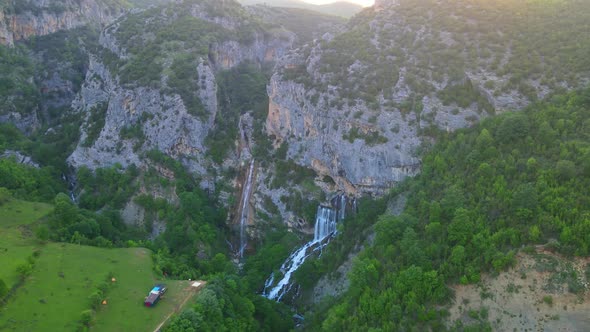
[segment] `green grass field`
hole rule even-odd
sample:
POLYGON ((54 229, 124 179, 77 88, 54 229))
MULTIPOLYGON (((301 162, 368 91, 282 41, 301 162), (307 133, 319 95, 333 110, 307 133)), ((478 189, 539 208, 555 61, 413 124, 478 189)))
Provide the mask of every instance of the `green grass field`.
MULTIPOLYGON (((107 274, 112 273, 116 279, 106 294, 107 304, 98 308, 91 331, 152 331, 171 313, 178 309, 193 291, 187 292, 188 281, 163 281, 170 287, 164 298, 153 308, 148 308, 143 305, 144 298, 154 284, 158 282, 152 270, 151 251, 143 248, 125 248, 109 249, 62 243, 49 243, 42 245, 37 241, 27 225, 44 216, 52 208, 45 206, 45 211, 30 211, 25 204, 18 214, 31 216, 27 218, 10 217, 5 219, 3 214, 0 230, 0 248, 6 249, 0 252, 0 278, 4 279, 10 287, 18 281, 16 266, 24 262, 36 250, 40 251, 32 273, 5 306, 0 308, 0 331, 75 331, 78 326, 82 311, 90 308, 90 296, 98 284, 106 280, 107 274)), ((12 210, 17 211, 13 205, 12 210)))
POLYGON ((10 289, 19 279, 16 271, 16 267, 21 264, 26 262, 27 257, 32 255, 33 253, 40 245, 32 235, 32 229, 27 226, 31 224, 48 214, 52 210, 53 206, 42 203, 35 203, 16 200, 13 200, 0 206, 0 279, 4 280, 10 289))
POLYGON ((51 205, 44 203, 20 201, 21 200, 12 200, 0 206, 0 228, 5 228, 14 226, 32 224, 48 214, 53 208, 51 205))
POLYGON ((102 307, 98 314, 96 323, 91 330, 94 331, 114 332, 119 331, 152 331, 171 313, 180 308, 187 296, 194 292, 186 289, 190 286, 188 281, 167 281, 163 282, 169 287, 163 299, 154 308, 148 308, 143 305, 143 299, 154 284, 144 280, 138 280, 137 285, 127 287, 119 292, 113 292, 108 295, 108 305, 102 307))

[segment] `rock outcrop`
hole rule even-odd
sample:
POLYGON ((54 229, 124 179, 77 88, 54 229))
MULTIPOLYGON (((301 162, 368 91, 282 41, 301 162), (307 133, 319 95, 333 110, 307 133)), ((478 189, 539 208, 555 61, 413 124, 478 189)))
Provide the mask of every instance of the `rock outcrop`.
POLYGON ((272 77, 268 90, 270 101, 267 122, 268 133, 275 138, 275 145, 288 144, 290 157, 300 164, 313 168, 320 176, 330 176, 348 195, 357 195, 367 192, 382 192, 407 176, 416 174, 419 169, 419 161, 412 152, 421 144, 415 127, 408 125, 409 121, 415 121, 415 114, 409 114, 405 117, 399 112, 369 112, 363 104, 340 110, 319 98, 318 104, 313 104, 309 97, 316 91, 306 91, 303 85, 283 80, 277 73, 272 77), (367 140, 386 141, 381 144, 373 144, 367 140), (357 133, 355 138, 348 135, 351 131, 357 133))
POLYGON ((122 13, 125 7, 121 1, 108 2, 100 0, 32 0, 25 9, 4 8, 0 13, 0 44, 7 45, 12 45, 17 41, 27 39, 32 36, 40 36, 49 34, 60 30, 73 28, 92 23, 104 25, 110 22, 122 13))
POLYGON ((192 158, 196 160, 195 165, 199 165, 202 173, 204 163, 201 158, 205 148, 203 142, 213 124, 217 110, 215 77, 211 68, 202 61, 194 70, 198 72, 204 84, 199 94, 207 110, 207 115, 203 118, 189 114, 179 95, 167 95, 156 89, 144 87, 125 88, 118 84, 117 78, 97 59, 93 57, 90 62, 90 68, 80 94, 73 104, 74 109, 87 114, 86 129, 93 124, 88 124, 88 118, 91 114, 91 110, 102 105, 106 105, 106 111, 104 115, 104 126, 94 142, 88 142, 88 130, 83 130, 80 143, 68 160, 73 167, 87 166, 92 169, 109 166, 118 163, 125 167, 131 164, 143 165, 140 154, 146 150, 157 149, 179 159, 192 158), (139 126, 143 137, 122 137, 121 131, 132 126, 139 126))
POLYGON ((34 161, 33 160, 30 156, 25 155, 18 151, 9 150, 5 150, 3 154, 0 154, 0 159, 4 158, 6 159, 13 158, 17 163, 29 166, 36 168, 39 168, 39 164, 34 161))

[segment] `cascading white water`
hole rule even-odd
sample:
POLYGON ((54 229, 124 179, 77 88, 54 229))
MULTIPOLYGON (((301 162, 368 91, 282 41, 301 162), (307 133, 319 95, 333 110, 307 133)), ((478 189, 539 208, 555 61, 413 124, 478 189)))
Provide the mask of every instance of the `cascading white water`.
POLYGON ((345 210, 346 198, 344 198, 342 205, 336 209, 320 205, 317 211, 314 232, 314 239, 303 246, 296 251, 292 253, 282 265, 280 269, 284 274, 282 279, 271 289, 267 293, 267 289, 273 285, 274 281, 274 273, 269 277, 265 283, 265 289, 262 295, 272 300, 281 301, 282 297, 291 289, 292 285, 290 281, 292 275, 305 261, 313 252, 320 250, 329 243, 329 236, 336 232, 337 221, 341 220, 340 217, 344 218, 344 213, 339 210, 345 210))
POLYGON ((320 241, 327 236, 332 233, 336 231, 336 212, 331 208, 323 206, 319 206, 316 215, 316 220, 314 232, 314 242, 320 241))
POLYGON ((254 159, 252 159, 249 166, 246 183, 242 192, 241 204, 240 225, 240 238, 239 257, 242 258, 247 242, 245 228, 247 224, 249 211, 248 204, 250 198, 252 185, 252 181, 254 168, 254 159))
MULTIPOLYGON (((288 257, 281 267, 281 271, 285 271, 283 278, 267 293, 266 290, 263 295, 269 299, 273 300, 280 301, 283 295, 287 293, 292 285, 289 283, 292 274, 304 263, 306 258, 325 244, 322 245, 319 241, 312 240, 296 251, 288 257), (315 246, 315 248, 308 253, 308 250, 315 246)), ((269 287, 273 284, 274 278, 272 274, 264 285, 269 287)))

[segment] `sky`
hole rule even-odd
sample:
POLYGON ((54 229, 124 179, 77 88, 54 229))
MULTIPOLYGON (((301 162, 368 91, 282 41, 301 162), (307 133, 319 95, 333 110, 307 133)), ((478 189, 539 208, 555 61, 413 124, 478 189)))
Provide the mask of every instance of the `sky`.
MULTIPOLYGON (((374 4, 374 0, 344 0, 346 1, 358 4, 364 6, 370 6, 374 4)), ((326 4, 338 1, 339 0, 303 0, 303 1, 314 4, 326 4)))

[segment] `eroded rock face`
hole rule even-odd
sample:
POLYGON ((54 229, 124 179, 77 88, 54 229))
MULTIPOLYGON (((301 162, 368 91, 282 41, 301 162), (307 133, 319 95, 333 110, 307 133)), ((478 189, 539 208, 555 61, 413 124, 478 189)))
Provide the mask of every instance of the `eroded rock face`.
MULTIPOLYGON (((91 169, 108 166, 118 163, 125 167, 132 164, 139 166, 146 165, 142 155, 147 151, 157 149, 174 158, 182 161, 191 171, 201 175, 207 175, 207 169, 213 163, 205 157, 206 150, 205 139, 214 126, 218 109, 216 71, 230 69, 245 62, 261 65, 273 62, 290 48, 293 38, 287 40, 255 32, 249 42, 228 41, 210 44, 208 56, 198 58, 197 63, 191 70, 195 71, 199 81, 197 89, 194 93, 198 96, 205 111, 204 114, 196 115, 189 112, 182 98, 171 89, 161 89, 141 86, 135 83, 121 84, 116 73, 112 73, 99 56, 92 56, 85 81, 79 94, 72 104, 74 110, 84 113, 86 119, 79 144, 67 161, 75 168, 85 166, 91 169), (90 118, 99 106, 105 108, 104 123, 97 137, 89 137, 90 128, 96 120, 90 118), (123 133, 130 128, 139 129, 140 137, 129 137, 123 133)), ((117 21, 102 32, 99 41, 102 46, 111 51, 123 61, 132 56, 117 40, 116 35, 121 22, 117 21)), ((199 12, 199 5, 195 4, 190 14, 196 18, 203 19, 229 29, 240 25, 227 18, 218 18, 199 12)), ((164 87, 168 78, 162 71, 161 83, 164 87)))
MULTIPOLYGON (((485 20, 473 13, 462 14, 452 7, 450 3, 434 1, 424 8, 410 0, 377 0, 373 9, 368 9, 353 20, 340 32, 326 34, 313 42, 287 54, 277 66, 268 87, 269 107, 266 128, 275 145, 288 144, 288 156, 301 165, 313 168, 319 175, 331 177, 340 189, 350 194, 380 193, 406 177, 414 175, 420 170, 420 160, 416 151, 423 142, 430 143, 439 131, 448 132, 473 125, 485 117, 503 112, 521 109, 558 88, 570 89, 588 81, 584 74, 553 78, 542 73, 518 78, 508 67, 526 60, 510 46, 515 37, 507 31, 496 32, 503 43, 489 50, 487 55, 477 56, 477 51, 489 41, 474 32, 467 36, 464 30, 457 32, 442 17, 475 26, 485 20), (520 89, 510 82, 519 81, 520 89), (472 57, 463 49, 472 49, 472 57), (554 78, 555 84, 547 83, 554 78)), ((527 30, 519 25, 514 28, 527 30)))
POLYGON ((0 123, 11 123, 17 128, 24 133, 29 134, 41 127, 41 123, 39 119, 38 113, 35 109, 35 111, 25 114, 17 112, 10 112, 6 114, 0 116, 0 123))
POLYGON ((191 158, 200 159, 205 149, 203 142, 213 124, 217 109, 215 77, 210 67, 202 61, 194 70, 198 72, 204 83, 198 93, 208 113, 203 117, 189 114, 180 96, 163 94, 160 90, 145 87, 125 88, 119 85, 118 81, 98 59, 93 57, 90 62, 90 68, 80 94, 73 104, 75 109, 90 116, 93 108, 106 104, 106 112, 104 116, 104 126, 95 142, 88 143, 88 121, 82 132, 80 144, 68 159, 69 163, 76 168, 83 166, 93 169, 119 163, 125 167, 131 164, 143 165, 140 154, 148 150, 157 149, 177 158, 191 158), (143 138, 132 137, 128 138, 121 136, 121 131, 132 126, 140 126, 143 138))
POLYGON ((27 39, 32 36, 39 36, 46 35, 61 30, 75 28, 90 23, 107 24, 122 13, 123 7, 119 5, 109 5, 102 1, 98 0, 81 0, 77 1, 73 0, 62 1, 48 0, 35 0, 30 2, 31 9, 23 12, 15 13, 10 13, 0 12, 0 44, 7 45, 13 45, 16 41, 27 39))
POLYGON ((288 155, 300 164, 313 168, 319 175, 331 177, 340 189, 351 195, 358 195, 364 193, 382 193, 393 185, 406 177, 418 174, 420 162, 413 152, 420 144, 416 127, 408 124, 416 119, 414 114, 403 114, 399 111, 387 111, 371 112, 362 104, 339 109, 331 106, 324 98, 331 98, 325 93, 306 90, 302 84, 282 80, 280 75, 274 74, 268 87, 269 101, 269 112, 266 125, 269 135, 274 138, 276 145, 288 144, 288 155), (314 105, 311 96, 319 94, 318 102, 314 105), (350 131, 357 132, 356 137, 350 137, 350 131))
POLYGON ((229 69, 243 62, 248 61, 259 63, 271 62, 284 55, 288 50, 289 45, 292 43, 293 37, 285 40, 277 39, 266 40, 261 34, 256 34, 251 44, 247 45, 240 44, 236 41, 230 41, 219 44, 213 44, 210 50, 209 58, 215 65, 216 69, 229 69))
POLYGON ((14 42, 13 38, 13 34, 9 31, 4 12, 0 10, 0 44, 5 45, 12 45, 14 42))

